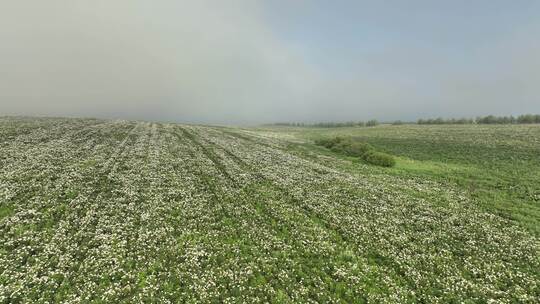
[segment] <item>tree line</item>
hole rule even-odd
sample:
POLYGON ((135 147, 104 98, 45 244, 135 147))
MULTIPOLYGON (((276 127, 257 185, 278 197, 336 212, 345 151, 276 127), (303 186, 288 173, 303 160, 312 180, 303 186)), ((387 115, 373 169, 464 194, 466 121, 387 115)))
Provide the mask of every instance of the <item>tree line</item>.
POLYGON ((516 117, 512 116, 496 116, 492 115, 484 116, 480 116, 475 118, 445 119, 441 118, 427 119, 419 119, 416 124, 482 124, 529 124, 540 123, 540 115, 536 114, 524 114, 516 117))
POLYGON ((366 122, 361 121, 353 122, 355 121, 343 122, 320 122, 314 123, 292 122, 284 122, 269 124, 275 126, 303 127, 327 128, 351 127, 369 127, 378 125, 380 123, 376 120, 370 120, 366 122))
MULTIPOLYGON (((540 114, 523 114, 525 115, 513 116, 496 116, 492 115, 484 116, 479 116, 475 118, 438 118, 418 119, 416 123, 420 125, 458 124, 540 124, 540 114)), ((303 123, 305 122, 282 122, 269 124, 267 125, 274 126, 301 127, 328 128, 353 127, 370 127, 379 125, 378 120, 371 120, 367 121, 329 122, 303 123)), ((408 122, 398 120, 390 123, 394 125, 408 124, 408 122)), ((409 122, 413 124, 415 122, 409 122)))

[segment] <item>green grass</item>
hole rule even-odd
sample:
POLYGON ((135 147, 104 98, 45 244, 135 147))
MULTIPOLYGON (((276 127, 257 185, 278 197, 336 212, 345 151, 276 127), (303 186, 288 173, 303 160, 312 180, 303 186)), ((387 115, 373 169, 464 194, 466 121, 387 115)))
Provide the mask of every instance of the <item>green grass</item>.
MULTIPOLYGON (((449 183, 465 193, 485 210, 513 220, 534 233, 540 236, 540 125, 491 125, 487 126, 469 125, 429 125, 382 125, 374 128, 339 128, 329 129, 297 128, 274 128, 267 131, 290 135, 309 143, 316 140, 332 138, 336 136, 350 137, 358 141, 371 144, 378 150, 384 151, 398 157, 396 167, 384 170, 386 174, 406 177, 427 179, 443 183, 449 183)), ((321 152, 321 150, 308 144, 303 146, 313 151, 321 152)))
POLYGON ((0 220, 4 218, 5 217, 7 217, 14 213, 15 210, 14 210, 13 206, 7 204, 3 204, 1 205, 0 206, 0 220))

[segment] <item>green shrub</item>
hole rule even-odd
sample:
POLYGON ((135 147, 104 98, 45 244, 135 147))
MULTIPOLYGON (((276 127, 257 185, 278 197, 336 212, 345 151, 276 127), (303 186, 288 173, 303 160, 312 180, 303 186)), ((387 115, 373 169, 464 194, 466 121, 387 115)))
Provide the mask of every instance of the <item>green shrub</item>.
POLYGON ((374 149, 370 144, 360 142, 356 142, 349 138, 335 137, 336 138, 324 139, 315 140, 315 144, 325 147, 332 150, 332 151, 348 155, 349 156, 361 156, 367 152, 374 149))
POLYGON ((369 120, 366 124, 367 127, 376 126, 379 124, 377 120, 369 120))
POLYGON ((350 141, 345 147, 344 145, 343 151, 344 153, 350 156, 362 156, 366 153, 370 151, 374 150, 373 146, 367 143, 358 142, 354 142, 350 141))
POLYGON ((385 167, 391 167, 395 165, 395 161, 394 157, 388 154, 380 152, 378 152, 371 150, 373 151, 369 151, 362 156, 362 160, 363 158, 367 163, 385 167))
POLYGON ((329 141, 328 139, 316 139, 314 142, 315 144, 319 146, 323 146, 326 147, 328 145, 329 141))
POLYGON ((349 156, 359 157, 368 163, 371 164, 387 167, 391 167, 395 165, 395 160, 391 155, 384 153, 375 151, 374 147, 367 143, 353 141, 351 138, 335 137, 333 138, 319 139, 315 141, 315 144, 326 147, 337 153, 340 153, 349 156))
POLYGON ((330 148, 332 151, 342 153, 346 153, 348 147, 351 143, 350 139, 342 139, 338 141, 335 141, 335 145, 334 143, 330 148))
POLYGON ((316 145, 323 146, 329 149, 333 148, 335 146, 339 143, 345 140, 344 138, 340 137, 335 137, 333 138, 325 138, 316 140, 315 143, 316 145))

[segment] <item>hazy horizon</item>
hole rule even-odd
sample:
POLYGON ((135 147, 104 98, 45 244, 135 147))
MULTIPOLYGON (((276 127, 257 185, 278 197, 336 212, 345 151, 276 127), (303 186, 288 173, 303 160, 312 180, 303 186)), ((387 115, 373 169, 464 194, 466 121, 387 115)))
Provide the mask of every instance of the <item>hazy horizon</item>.
POLYGON ((419 118, 442 117, 474 117, 480 115, 515 115, 540 112, 540 1, 393 1, 384 3, 377 1, 221 1, 28 1, 3 1, 0 5, 0 115, 90 117, 218 124, 246 124, 279 122, 356 121, 373 119, 413 121, 419 118))

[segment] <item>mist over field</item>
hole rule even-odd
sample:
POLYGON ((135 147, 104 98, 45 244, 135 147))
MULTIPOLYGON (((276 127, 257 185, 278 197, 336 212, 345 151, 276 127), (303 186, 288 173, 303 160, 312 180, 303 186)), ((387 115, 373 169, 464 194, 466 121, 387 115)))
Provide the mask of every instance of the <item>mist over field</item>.
POLYGON ((0 115, 65 116, 138 119, 161 121, 240 124, 285 121, 335 121, 376 119, 383 120, 415 120, 422 117, 467 117, 490 114, 503 115, 540 112, 540 2, 536 1, 436 1, 397 1, 387 5, 377 1, 158 1, 26 1, 0 2, 0 115))

